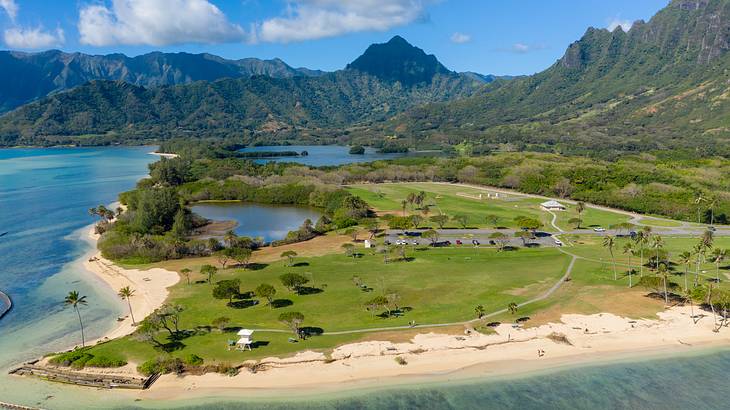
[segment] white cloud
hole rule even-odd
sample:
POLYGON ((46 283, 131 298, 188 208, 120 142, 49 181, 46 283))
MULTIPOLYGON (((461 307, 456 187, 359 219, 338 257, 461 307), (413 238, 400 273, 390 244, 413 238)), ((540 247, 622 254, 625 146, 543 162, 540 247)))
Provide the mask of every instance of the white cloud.
POLYGON ((11 20, 15 21, 19 8, 19 7, 15 1, 16 0, 0 0, 0 8, 1 8, 7 13, 11 20))
POLYGON ((424 17, 425 13, 425 4, 433 0, 291 0, 283 17, 278 17, 267 20, 260 24, 257 36, 259 40, 269 42, 279 42, 283 43, 316 39, 335 36, 348 33, 366 31, 384 31, 413 22, 424 17))
POLYGON ((530 51, 531 49, 532 48, 528 45, 523 43, 514 43, 511 50, 517 53, 526 53, 530 51))
POLYGON ((633 26, 632 22, 628 20, 615 18, 608 23, 607 29, 612 32, 617 28, 620 27, 624 30, 622 31, 628 32, 631 28, 633 26))
POLYGON ((64 32, 59 28, 54 32, 50 32, 44 31, 41 27, 31 28, 24 28, 16 27, 5 30, 4 35, 4 40, 5 44, 12 48, 21 49, 37 49, 55 47, 62 45, 65 40, 64 32))
POLYGON ((458 44, 462 44, 467 43, 471 41, 471 37, 470 35, 458 32, 455 32, 450 38, 452 42, 458 44))
POLYGON ((104 46, 118 44, 159 46, 183 43, 216 43, 242 41, 246 39, 246 34, 239 25, 231 23, 220 9, 206 0, 113 0, 110 7, 106 3, 88 5, 81 8, 78 25, 81 43, 96 46, 104 46))

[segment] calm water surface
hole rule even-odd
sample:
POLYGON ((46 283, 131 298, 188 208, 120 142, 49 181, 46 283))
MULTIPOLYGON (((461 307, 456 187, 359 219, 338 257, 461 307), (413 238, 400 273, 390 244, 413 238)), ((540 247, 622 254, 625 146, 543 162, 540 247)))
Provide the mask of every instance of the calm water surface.
MULTIPOLYGON (((285 394, 272 401, 242 397, 238 399, 212 398, 167 402, 135 401, 123 392, 111 392, 46 383, 32 379, 9 377, 5 372, 14 363, 74 343, 78 339, 76 318, 71 311, 62 309, 60 302, 69 290, 76 289, 89 298, 89 305, 82 312, 92 338, 113 326, 113 319, 124 310, 115 294, 98 283, 76 261, 92 249, 84 239, 91 219, 85 212, 89 207, 114 202, 119 192, 132 188, 137 180, 146 174, 146 165, 156 158, 148 154, 152 148, 103 148, 99 149, 46 149, 0 150, 0 233, 8 231, 0 240, 0 287, 14 298, 16 306, 0 323, 0 400, 53 409, 163 408, 220 409, 503 409, 728 409, 730 351, 715 351, 670 359, 656 359, 577 368, 506 379, 483 378, 466 382, 431 383, 419 386, 373 389, 298 399, 285 394)), ((216 211, 222 216, 237 214, 241 218, 254 214, 253 207, 246 212, 239 210, 216 211)), ((242 218, 241 233, 254 225, 242 218)), ((300 224, 303 215, 298 215, 296 225, 300 224)))
POLYGON ((313 209, 300 207, 267 205, 244 203, 226 203, 208 203, 196 205, 191 208, 194 212, 206 218, 216 220, 236 220, 238 224, 234 231, 240 236, 261 237, 267 242, 284 238, 289 231, 298 229, 305 219, 310 219, 314 224, 321 214, 313 209))
POLYGON ((365 155, 353 155, 349 154, 350 147, 346 146, 329 145, 323 146, 295 146, 262 146, 245 148, 240 151, 245 152, 273 152, 294 151, 300 153, 303 151, 308 151, 309 156, 271 158, 269 159, 259 159, 255 162, 262 163, 273 161, 278 162, 294 162, 311 166, 331 166, 352 163, 369 162, 380 160, 392 159, 417 154, 411 153, 393 153, 387 154, 377 153, 374 148, 366 148, 365 155))

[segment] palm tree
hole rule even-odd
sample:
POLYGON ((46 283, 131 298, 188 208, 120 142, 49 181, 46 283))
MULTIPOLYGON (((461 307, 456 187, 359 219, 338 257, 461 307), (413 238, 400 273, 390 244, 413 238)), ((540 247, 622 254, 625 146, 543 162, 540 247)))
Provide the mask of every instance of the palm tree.
POLYGON ((695 278, 694 283, 694 287, 698 286, 699 281, 699 277, 700 267, 703 262, 705 258, 705 248, 701 242, 696 244, 693 250, 696 260, 695 278))
POLYGON ((702 246, 708 249, 712 248, 712 246, 714 242, 714 232, 708 229, 702 235, 700 240, 702 244, 702 246))
POLYGON ((717 324, 717 320, 715 306, 713 299, 713 294, 714 284, 708 282, 707 287, 707 302, 710 306, 713 314, 713 319, 716 326, 717 324))
POLYGON ((689 267, 692 261, 692 253, 688 251, 685 251, 678 255, 679 262, 685 266, 684 275, 685 288, 684 286, 685 293, 688 289, 688 286, 687 279, 689 267))
POLYGON ((668 306, 668 296, 667 283, 669 272, 669 271, 666 264, 662 263, 657 267, 657 274, 662 278, 663 282, 664 294, 665 302, 665 306, 668 306))
POLYGON ((660 252, 664 245, 664 242, 660 235, 655 235, 651 237, 651 242, 650 244, 651 248, 655 250, 655 268, 658 269, 660 260, 660 252))
POLYGON ((603 242, 603 246, 608 249, 612 260, 614 276, 614 280, 617 280, 617 276, 615 260, 613 251, 615 246, 615 239, 612 235, 608 235, 604 237, 603 242))
POLYGON ((85 337, 83 323, 81 318, 80 313, 79 307, 83 305, 87 305, 86 296, 82 296, 76 291, 72 291, 64 298, 64 305, 68 306, 72 306, 76 312, 78 316, 81 332, 82 343, 82 347, 85 347, 85 337))
POLYGON ((518 307, 518 305, 514 302, 510 302, 507 307, 510 312, 512 315, 516 314, 518 307))
POLYGON ((135 291, 128 286, 125 286, 119 290, 118 294, 121 299, 127 301, 129 310, 133 325, 136 325, 136 322, 133 313, 130 300, 133 295, 134 297, 135 291))
POLYGON ((700 212, 701 214, 701 208, 700 203, 708 201, 703 197, 702 193, 698 193, 698 195, 694 202, 697 206, 698 204, 697 211, 698 223, 701 223, 700 212))
POLYGON ((585 204, 586 203, 578 201, 576 205, 576 211, 578 215, 578 218, 580 218, 582 213, 585 209, 585 204))
POLYGON ((629 278, 629 287, 632 287, 632 276, 633 270, 632 261, 632 257, 634 253, 634 245, 631 241, 624 243, 623 252, 624 254, 628 254, 628 262, 629 268, 628 272, 629 278))
POLYGON ((713 226, 714 224, 714 207, 715 207, 717 203, 717 199, 714 199, 714 198, 710 200, 708 204, 708 207, 710 211, 710 226, 713 226))
POLYGON ((189 286, 190 284, 190 275, 192 271, 188 268, 183 268, 180 272, 182 275, 186 277, 187 283, 189 286))
POLYGON ((691 311, 691 320, 692 318, 694 324, 698 323, 697 322, 697 321, 694 314, 693 303, 693 297, 692 293, 689 289, 685 289, 683 296, 685 300, 686 303, 687 301, 690 305, 691 311))
POLYGON ((406 215, 406 208, 408 204, 408 200, 402 200, 401 203, 401 205, 404 218, 406 215))
POLYGON ((712 259, 716 266, 716 282, 718 283, 720 282, 719 275, 719 266, 725 258, 727 254, 727 249, 715 248, 712 253, 711 255, 712 259))
POLYGON ((478 319, 480 319, 484 316, 485 312, 485 309, 483 305, 477 305, 475 308, 475 313, 478 319))

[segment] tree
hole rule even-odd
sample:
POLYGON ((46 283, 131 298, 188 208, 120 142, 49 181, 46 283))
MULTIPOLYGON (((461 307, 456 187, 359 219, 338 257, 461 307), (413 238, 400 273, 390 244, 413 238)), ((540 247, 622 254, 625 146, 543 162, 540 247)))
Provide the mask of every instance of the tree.
POLYGON ((167 330, 171 337, 175 337, 179 332, 179 325, 180 313, 184 311, 184 306, 178 305, 164 304, 150 315, 147 320, 151 321, 157 328, 163 328, 167 330))
POLYGON ((630 289, 633 286, 632 283, 633 266, 632 265, 632 257, 635 251, 634 250, 634 246, 633 242, 629 241, 624 244, 623 251, 623 253, 628 255, 628 269, 629 281, 629 285, 630 289))
POLYGON ((478 319, 481 319, 485 314, 485 310, 484 306, 480 304, 475 307, 475 313, 478 319))
POLYGON ((216 327, 221 331, 225 330, 227 328, 231 321, 231 319, 227 317, 219 317, 215 319, 214 319, 211 324, 216 327))
POLYGON ((408 202, 407 200, 403 200, 402 202, 401 200, 401 205, 404 218, 406 215, 406 208, 408 204, 408 202))
POLYGON ((190 274, 192 273, 191 269, 187 268, 183 268, 180 272, 181 275, 185 277, 187 281, 187 285, 190 285, 190 274))
POLYGON ((421 208, 421 212, 423 216, 424 219, 426 219, 430 213, 430 206, 426 205, 423 205, 421 208))
POLYGON ((439 215, 435 215, 429 218, 430 221, 435 223, 438 225, 439 229, 443 229, 446 224, 449 220, 449 216, 441 214, 439 215))
POLYGON ((499 226, 500 217, 494 214, 490 214, 485 217, 486 222, 494 228, 498 228, 499 226))
POLYGON ((206 276, 207 276, 207 280, 210 285, 211 285, 213 276, 217 273, 218 269, 214 266, 213 265, 205 264, 206 265, 202 265, 200 269, 200 273, 206 276))
POLYGON ((118 291, 118 295, 122 300, 126 300, 128 304, 128 307, 132 321, 133 326, 137 324, 136 323, 133 313, 130 300, 133 295, 134 297, 135 291, 128 286, 125 286, 118 291))
POLYGON ((287 251, 282 252, 280 256, 283 258, 287 258, 288 262, 287 266, 293 266, 294 262, 294 258, 298 255, 296 251, 291 250, 287 250, 287 251))
POLYGON ((518 309, 518 305, 514 302, 510 302, 507 307, 511 314, 514 315, 515 315, 518 309))
POLYGON ((401 296, 399 292, 395 290, 389 290, 385 292, 385 295, 387 302, 388 315, 390 316, 391 312, 395 311, 399 311, 399 307, 401 296))
POLYGON ((585 208, 586 207, 584 202, 579 201, 579 202, 576 203, 576 207, 575 208, 578 215, 578 218, 581 218, 582 213, 584 212, 585 208))
POLYGON ((424 218, 418 215, 413 215, 409 218, 411 219, 412 227, 415 229, 417 229, 422 223, 424 219, 424 218))
POLYGON ((309 279, 302 275, 295 273, 288 273, 280 276, 279 278, 283 286, 284 286, 290 291, 296 290, 305 284, 309 282, 309 279))
POLYGON ((615 243, 615 239, 612 235, 608 235, 604 237, 603 242, 603 246, 608 249, 609 252, 612 260, 614 276, 614 280, 617 280, 617 276, 615 259, 614 254, 615 243))
POLYGON ((231 280, 223 280, 218 282, 214 288, 212 292, 214 298, 219 299, 228 299, 230 304, 232 303, 232 299, 240 294, 240 279, 233 279, 231 280))
POLYGON ((351 243, 346 243, 341 246, 344 251, 346 256, 355 258, 355 251, 354 253, 355 246, 351 243))
POLYGON ((524 247, 527 245, 527 240, 531 238, 532 234, 526 231, 516 231, 515 233, 514 231, 514 236, 521 239, 524 247))
POLYGON ((668 296, 667 283, 669 271, 666 264, 662 263, 660 263, 657 268, 657 272, 658 276, 662 279, 663 285, 663 290, 665 302, 665 305, 668 305, 668 296))
POLYGON ((655 268, 659 269, 658 268, 658 266, 660 262, 660 253, 664 245, 664 242, 660 235, 653 235, 651 239, 651 243, 650 244, 651 248, 655 250, 655 268))
POLYGON ((88 304, 87 303, 86 296, 82 296, 76 291, 72 291, 64 298, 64 305, 73 307, 72 308, 76 311, 78 318, 80 326, 82 342, 82 347, 85 347, 85 337, 83 324, 82 319, 80 313, 80 306, 84 306, 88 304))
POLYGON ((370 218, 365 221, 365 228, 367 229, 370 234, 369 239, 373 239, 377 234, 380 230, 379 221, 377 218, 370 218))
POLYGON ((249 262, 252 255, 252 250, 247 248, 233 248, 232 258, 240 265, 244 267, 244 269, 248 267, 249 262))
MULTIPOLYGON (((369 311, 375 316, 376 312, 382 308, 387 308, 388 304, 388 300, 384 295, 376 296, 365 303, 365 308, 369 311)), ((389 316, 389 310, 388 313, 389 316)))
POLYGON ((495 242, 498 246, 498 250, 499 252, 503 251, 505 247, 508 242, 508 236, 501 232, 495 232, 491 234, 490 234, 489 238, 495 241, 495 242))
POLYGON ((227 245, 228 247, 232 247, 238 237, 236 233, 234 231, 230 230, 225 233, 224 237, 224 241, 227 245))
POLYGON ((426 239, 431 240, 430 241, 432 245, 437 243, 439 239, 439 235, 438 231, 432 229, 426 231, 422 233, 422 237, 426 239))
POLYGON ((226 269, 226 266, 233 257, 236 249, 228 247, 230 248, 225 248, 221 250, 217 253, 217 260, 221 265, 223 269, 226 269))
POLYGON ((304 320, 304 315, 299 312, 285 312, 280 314, 278 318, 279 322, 280 322, 290 328, 294 333, 294 334, 298 336, 300 327, 304 320))
POLYGON ((643 277, 643 270, 644 262, 643 264, 644 256, 644 249, 647 243, 648 243, 649 235, 651 231, 651 227, 646 227, 640 231, 635 235, 634 240, 635 244, 639 247, 640 259, 640 278, 643 277))
POLYGON ((692 261, 692 253, 688 251, 684 251, 678 255, 679 262, 684 265, 685 269, 684 270, 684 280, 685 284, 684 289, 686 293, 688 290, 688 279, 687 279, 689 267, 692 261))
POLYGON ((180 208, 176 214, 173 223, 171 231, 170 231, 172 236, 177 239, 185 239, 189 235, 192 228, 192 224, 190 220, 190 217, 184 208, 180 208))
POLYGON ((575 227, 575 229, 581 229, 582 219, 575 217, 576 218, 570 218, 567 223, 575 227))
POLYGON ((468 221, 468 217, 465 215, 461 214, 457 214, 452 217, 452 220, 462 227, 462 229, 466 229, 467 227, 468 221))
POLYGON ((266 299, 269 307, 273 309, 273 298, 276 293, 276 289, 271 285, 264 283, 258 286, 254 291, 257 296, 266 299))
POLYGON ((544 225, 536 219, 527 217, 515 217, 515 221, 519 228, 526 231, 530 231, 534 233, 544 225))
POLYGON ((715 264, 716 268, 716 283, 720 283, 719 272, 719 266, 724 260, 727 254, 727 249, 715 248, 712 253, 711 256, 712 260, 715 264))

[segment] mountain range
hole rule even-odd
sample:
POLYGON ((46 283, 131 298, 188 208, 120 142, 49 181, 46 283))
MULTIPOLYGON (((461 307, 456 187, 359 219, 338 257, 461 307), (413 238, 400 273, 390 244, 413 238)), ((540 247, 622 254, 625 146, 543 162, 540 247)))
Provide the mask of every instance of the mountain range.
POLYGON ((452 145, 466 141, 494 149, 523 149, 614 156, 624 152, 663 149, 682 149, 704 155, 730 155, 730 0, 674 0, 647 22, 637 20, 629 31, 589 28, 583 37, 569 46, 561 59, 546 70, 535 75, 504 79, 450 71, 434 57, 397 36, 385 44, 373 45, 344 69, 331 73, 286 70, 267 75, 241 74, 239 78, 198 78, 191 74, 172 76, 184 84, 168 85, 159 79, 150 84, 119 78, 115 81, 96 80, 27 104, 0 118, 0 145, 139 141, 184 135, 241 137, 245 141, 280 142, 287 139, 303 139, 321 142, 346 141, 373 144, 384 141, 412 147, 452 145), (96 136, 87 141, 74 136, 87 134, 96 136))

